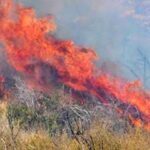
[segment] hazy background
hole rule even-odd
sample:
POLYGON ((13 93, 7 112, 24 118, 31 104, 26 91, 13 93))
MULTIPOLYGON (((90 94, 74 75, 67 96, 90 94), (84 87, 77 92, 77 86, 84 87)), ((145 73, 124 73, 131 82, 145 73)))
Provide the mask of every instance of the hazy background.
POLYGON ((149 61, 150 53, 150 0, 15 0, 19 2, 22 2, 26 5, 34 7, 39 15, 52 14, 55 18, 57 25, 57 30, 56 34, 59 38, 66 39, 71 39, 79 45, 81 45, 95 49, 99 56, 101 61, 99 63, 103 68, 112 73, 116 75, 120 74, 127 77, 129 80, 134 79, 141 79, 144 83, 146 88, 149 87, 150 79, 149 81, 150 73, 150 65, 149 61))

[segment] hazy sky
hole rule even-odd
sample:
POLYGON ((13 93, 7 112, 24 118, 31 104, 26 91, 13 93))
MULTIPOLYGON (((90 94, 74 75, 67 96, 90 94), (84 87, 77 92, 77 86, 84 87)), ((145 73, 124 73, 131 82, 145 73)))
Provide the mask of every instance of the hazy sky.
MULTIPOLYGON (((143 79, 143 62, 140 62, 141 56, 137 51, 139 48, 149 60, 150 54, 150 0, 15 0, 17 1, 21 1, 25 4, 34 7, 37 11, 39 15, 52 14, 55 18, 58 28, 56 33, 59 38, 66 39, 71 39, 78 44, 93 48, 96 50, 102 61, 111 61, 117 64, 123 74, 125 74, 130 78, 136 78, 134 74, 130 72, 133 71, 140 77, 137 78, 143 79), (126 68, 123 64, 128 65, 131 71, 126 68)), ((150 66, 147 65, 147 76, 149 76, 150 66)))

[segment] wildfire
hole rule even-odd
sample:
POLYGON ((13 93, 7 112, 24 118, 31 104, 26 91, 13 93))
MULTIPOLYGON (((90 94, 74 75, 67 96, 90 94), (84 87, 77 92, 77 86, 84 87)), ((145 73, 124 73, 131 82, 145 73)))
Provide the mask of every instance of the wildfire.
POLYGON ((27 8, 19 4, 15 4, 10 0, 0 0, 0 37, 1 43, 5 46, 5 50, 7 54, 9 59, 9 63, 19 72, 23 74, 27 79, 34 82, 41 87, 49 88, 58 84, 63 84, 75 91, 80 92, 87 93, 96 97, 103 103, 110 103, 111 98, 125 104, 128 104, 136 109, 141 113, 138 121, 130 111, 131 120, 135 125, 139 126, 143 125, 146 129, 150 129, 150 94, 147 92, 142 90, 142 86, 139 81, 137 81, 130 83, 126 83, 120 80, 121 79, 116 79, 105 74, 98 74, 98 70, 94 64, 94 62, 97 58, 96 54, 94 50, 78 46, 73 43, 73 41, 67 40, 66 41, 60 40, 54 37, 51 33, 56 30, 56 26, 54 22, 52 17, 37 18, 35 12, 33 8, 27 8))

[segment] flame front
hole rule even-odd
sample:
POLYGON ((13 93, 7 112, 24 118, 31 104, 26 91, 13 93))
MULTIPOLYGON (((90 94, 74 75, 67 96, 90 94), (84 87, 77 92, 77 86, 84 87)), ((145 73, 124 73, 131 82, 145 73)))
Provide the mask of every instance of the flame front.
MULTIPOLYGON (((114 99, 124 104, 128 104, 132 107, 137 109, 140 113, 140 117, 136 118, 130 111, 129 117, 134 124, 138 126, 143 126, 150 131, 150 94, 142 89, 142 86, 139 81, 135 81, 131 83, 126 83, 118 79, 109 76, 109 75, 100 73, 98 74, 99 71, 94 64, 97 57, 94 50, 81 47, 77 46, 71 41, 66 41, 60 40, 54 37, 52 33, 56 30, 56 26, 51 16, 46 17, 42 18, 37 18, 35 12, 33 8, 27 8, 21 5, 13 3, 13 1, 9 0, 0 0, 0 37, 1 43, 5 46, 5 50, 8 56, 9 62, 16 70, 41 87, 49 88, 52 86, 59 84, 63 84, 75 91, 80 92, 87 93, 96 97, 103 103, 110 103, 111 99, 114 99)), ((118 107, 120 110, 124 110, 122 108, 118 107)))

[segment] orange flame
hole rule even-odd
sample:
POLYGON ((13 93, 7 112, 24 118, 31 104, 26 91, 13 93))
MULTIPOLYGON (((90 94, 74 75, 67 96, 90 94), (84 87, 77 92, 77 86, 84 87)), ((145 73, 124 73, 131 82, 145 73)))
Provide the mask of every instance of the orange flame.
POLYGON ((53 84, 59 84, 61 83, 71 88, 76 91, 85 92, 92 95, 96 96, 99 100, 105 103, 109 103, 111 98, 116 99, 123 103, 128 104, 138 109, 141 114, 141 118, 137 121, 133 116, 131 120, 136 126, 141 126, 141 122, 145 124, 145 128, 149 130, 150 128, 150 94, 142 89, 142 85, 139 81, 135 81, 131 83, 125 83, 119 79, 113 78, 106 74, 101 74, 97 75, 98 70, 94 64, 97 57, 95 52, 91 49, 81 47, 77 46, 71 41, 63 41, 55 38, 51 33, 56 30, 56 26, 52 18, 53 17, 37 18, 35 12, 33 8, 27 8, 21 5, 14 4, 12 0, 0 0, 0 39, 5 48, 9 59, 9 63, 19 72, 23 74, 31 80, 35 81, 38 85, 48 87, 53 84))

